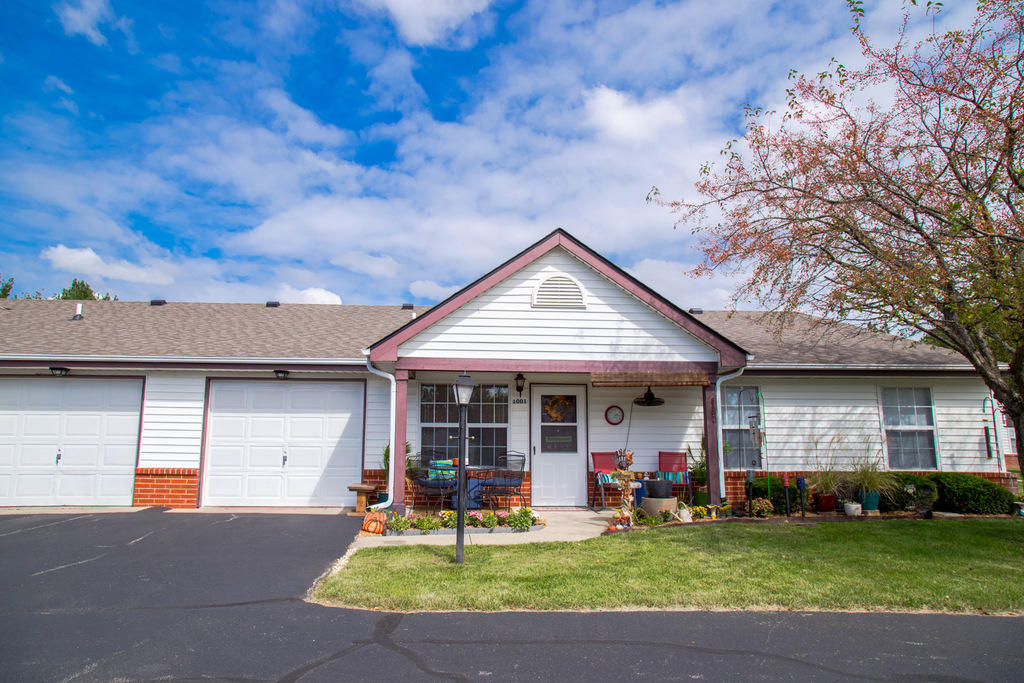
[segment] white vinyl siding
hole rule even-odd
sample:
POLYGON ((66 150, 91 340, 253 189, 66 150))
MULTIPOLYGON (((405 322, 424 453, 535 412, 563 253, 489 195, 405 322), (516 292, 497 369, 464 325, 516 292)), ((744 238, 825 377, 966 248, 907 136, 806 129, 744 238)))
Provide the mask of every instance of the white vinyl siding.
POLYGON ((366 414, 366 431, 364 465, 364 469, 381 469, 383 451, 390 441, 390 382, 377 376, 370 375, 367 379, 366 414))
POLYGON ((703 430, 702 387, 653 387, 655 395, 665 399, 665 405, 647 407, 633 405, 632 400, 642 394, 645 388, 637 387, 590 387, 589 392, 589 424, 590 436, 589 451, 613 451, 625 447, 628 430, 628 446, 634 455, 633 471, 658 471, 658 451, 685 451, 687 447, 691 447, 695 457, 699 452, 703 430), (620 425, 611 425, 605 420, 604 413, 611 404, 623 408, 625 416, 620 425))
POLYGON ((154 372, 147 374, 143 411, 144 415, 139 456, 139 468, 198 468, 200 463, 206 381, 206 375, 200 374, 154 372))
POLYGON ((612 360, 713 362, 718 359, 715 351, 559 247, 546 254, 399 346, 399 357, 459 357, 558 360, 612 360), (585 293, 586 308, 534 308, 533 294, 541 282, 557 275, 568 275, 580 282, 585 293))
MULTIPOLYGON (((876 458, 881 454, 880 418, 876 382, 868 380, 825 378, 756 378, 765 403, 761 426, 764 435, 763 464, 773 471, 815 469, 815 462, 832 460, 838 468, 849 468, 856 459, 865 456, 876 458)), ((725 386, 749 384, 752 378, 742 378, 725 386)))
MULTIPOLYGON (((917 378, 912 382, 896 380, 887 382, 871 378, 760 378, 757 382, 763 395, 764 411, 762 426, 765 436, 764 463, 770 471, 803 471, 815 469, 816 463, 831 459, 839 469, 848 468, 863 457, 882 460, 883 466, 889 467, 883 441, 884 430, 881 403, 881 388, 912 385, 930 388, 935 419, 938 465, 939 470, 974 472, 983 471, 1000 471, 999 458, 988 459, 984 434, 987 390, 979 378, 917 378)), ((753 383, 751 378, 745 377, 726 384, 733 386, 753 383)))
POLYGON ((985 425, 991 423, 990 405, 986 399, 990 392, 980 379, 950 378, 931 380, 920 384, 931 386, 939 457, 938 469, 952 471, 1002 471, 1001 459, 995 451, 995 446, 993 441, 992 459, 988 459, 988 451, 985 444, 985 425))

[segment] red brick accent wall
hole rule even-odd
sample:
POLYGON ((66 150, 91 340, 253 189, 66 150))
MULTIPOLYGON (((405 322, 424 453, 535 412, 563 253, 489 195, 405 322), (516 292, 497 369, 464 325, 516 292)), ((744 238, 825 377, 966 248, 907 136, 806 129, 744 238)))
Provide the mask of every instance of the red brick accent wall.
POLYGON ((175 508, 198 508, 198 468, 136 468, 135 473, 133 500, 133 506, 157 506, 175 508))
POLYGON ((1018 454, 1008 453, 1004 455, 1005 459, 1005 464, 1006 468, 1020 469, 1019 458, 1018 454))
MULTIPOLYGON (((735 505, 745 503, 746 499, 746 471, 725 471, 726 485, 726 494, 728 502, 735 505)), ((964 473, 982 477, 1003 486, 1015 494, 1017 490, 1017 483, 1015 475, 991 472, 964 472, 964 473)), ((795 471, 787 472, 794 481, 799 476, 811 476, 811 472, 795 471)), ((934 469, 930 471, 914 471, 905 473, 923 476, 935 473, 934 469)), ((781 476, 782 472, 771 471, 771 476, 781 476)), ((760 477, 765 476, 766 472, 758 471, 755 476, 760 477)))

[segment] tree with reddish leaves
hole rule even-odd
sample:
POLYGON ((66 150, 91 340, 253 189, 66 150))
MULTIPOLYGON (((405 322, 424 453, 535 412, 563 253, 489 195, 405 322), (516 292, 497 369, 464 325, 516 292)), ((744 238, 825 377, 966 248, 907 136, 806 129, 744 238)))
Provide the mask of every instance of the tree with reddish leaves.
MULTIPOLYGON (((854 70, 836 62, 816 76, 793 75, 784 113, 748 110, 745 137, 726 146, 722 166, 703 165, 697 186, 699 201, 662 202, 654 189, 651 197, 679 214, 679 224, 693 227, 703 258, 693 274, 741 270, 749 274, 735 296, 754 297, 776 312, 803 310, 912 338, 924 338, 957 351, 973 365, 1016 425, 1018 452, 1024 452, 1024 158, 1024 3, 1019 0, 979 0, 972 25, 911 41, 907 14, 895 46, 877 47, 860 26, 861 3, 848 0, 865 65, 854 70)), ((941 10, 939 3, 928 2, 927 13, 941 10)))

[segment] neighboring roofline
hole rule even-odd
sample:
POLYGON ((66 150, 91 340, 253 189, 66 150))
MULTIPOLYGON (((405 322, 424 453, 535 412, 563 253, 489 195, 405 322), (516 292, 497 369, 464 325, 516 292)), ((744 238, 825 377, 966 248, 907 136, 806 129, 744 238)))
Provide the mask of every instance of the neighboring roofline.
POLYGON ((745 365, 750 354, 736 343, 677 306, 561 228, 557 229, 415 318, 370 346, 371 360, 383 362, 397 361, 397 347, 401 344, 490 288, 558 246, 562 247, 650 307, 718 352, 720 365, 745 365))
POLYGON ((225 357, 161 356, 85 355, 53 354, 34 354, 0 353, 0 365, 7 361, 30 362, 93 362, 102 363, 121 362, 161 364, 166 363, 256 364, 325 365, 353 365, 364 366, 366 359, 308 358, 225 357))

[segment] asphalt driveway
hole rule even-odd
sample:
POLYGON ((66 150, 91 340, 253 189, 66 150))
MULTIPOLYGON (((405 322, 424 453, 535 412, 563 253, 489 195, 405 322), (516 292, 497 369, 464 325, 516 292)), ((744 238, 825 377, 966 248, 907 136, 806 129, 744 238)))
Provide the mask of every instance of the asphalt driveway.
POLYGON ((358 518, 316 515, 142 513, 0 516, 0 680, 60 681, 157 680, 310 681, 448 678, 453 679, 604 680, 614 678, 690 679, 913 680, 1019 680, 1024 666, 1019 644, 1024 638, 1024 619, 971 616, 800 613, 737 613, 429 614, 401 615, 326 608, 301 600, 312 582, 344 550, 357 531, 358 518))

